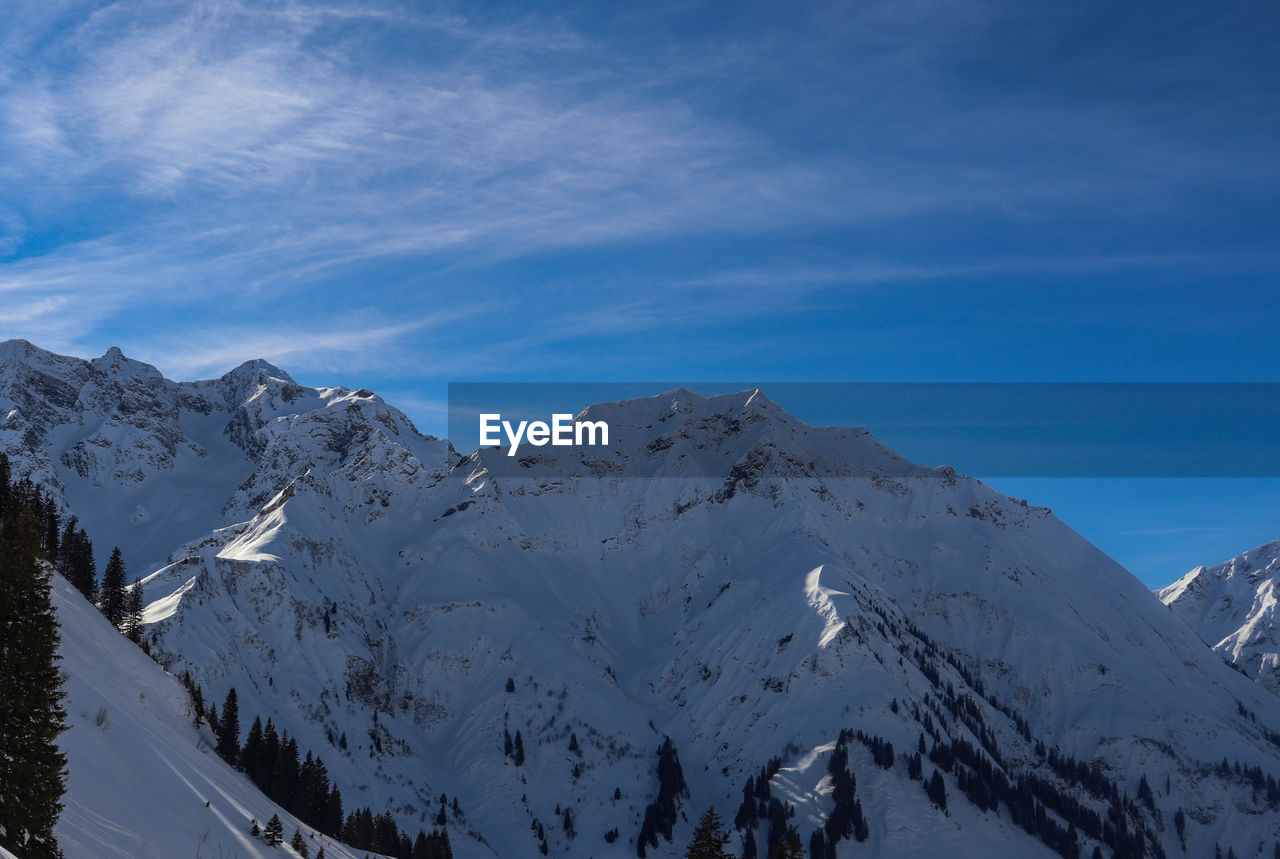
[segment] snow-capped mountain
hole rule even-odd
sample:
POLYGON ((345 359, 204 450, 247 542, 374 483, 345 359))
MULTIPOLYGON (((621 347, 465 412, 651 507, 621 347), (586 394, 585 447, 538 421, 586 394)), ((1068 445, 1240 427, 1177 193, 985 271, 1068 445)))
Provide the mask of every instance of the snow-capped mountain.
POLYGON ((1277 627, 1277 604, 1280 598, 1280 541, 1272 541, 1213 567, 1198 566, 1167 587, 1156 591, 1156 596, 1192 627, 1201 638, 1225 659, 1272 691, 1280 694, 1280 631, 1277 627))
POLYGON ((1267 726, 1280 724, 1280 700, 1229 668, 1132 576, 1050 514, 951 471, 908 463, 862 430, 806 426, 757 391, 709 398, 681 390, 586 410, 615 429, 610 449, 585 455, 549 448, 518 458, 490 448, 462 457, 366 390, 303 387, 261 361, 243 365, 217 381, 174 383, 114 350, 94 362, 60 357, 13 340, 0 348, 0 442, 20 468, 60 491, 102 550, 118 541, 134 571, 146 573, 148 640, 169 669, 190 671, 213 701, 235 686, 244 719, 267 714, 324 757, 347 801, 392 809, 405 821, 426 824, 444 812, 457 856, 633 856, 660 792, 658 747, 670 736, 688 788, 671 792, 673 842, 656 835, 648 855, 674 855, 707 805, 740 822, 734 844, 767 838, 770 797, 806 841, 838 811, 846 756, 867 826, 865 843, 840 840, 835 855, 1041 855, 1100 847, 1106 855, 1268 855, 1280 835, 1280 748, 1267 726), (922 787, 936 769, 950 800, 945 811, 922 787))

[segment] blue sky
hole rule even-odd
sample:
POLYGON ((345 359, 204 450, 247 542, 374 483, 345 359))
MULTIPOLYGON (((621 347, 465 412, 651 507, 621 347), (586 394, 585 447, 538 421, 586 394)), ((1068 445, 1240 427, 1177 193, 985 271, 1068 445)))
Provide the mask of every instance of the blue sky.
MULTIPOLYGON (((1280 13, 1267 3, 1005 4, 970 2, 584 4, 18 2, 9 4, 0 38, 0 333, 71 354, 97 355, 114 343, 179 379, 218 374, 249 357, 268 357, 305 382, 374 387, 428 430, 442 431, 447 380, 610 380, 750 378, 803 381, 1279 381, 1277 198, 1280 187, 1280 13)), ((1095 490, 1137 521, 1116 531, 1165 531, 1162 541, 1100 537, 1109 524, 1085 488, 1046 484, 1037 496, 1151 582, 1279 536, 1277 491, 1216 480, 1192 492, 1141 484, 1095 490), (1049 494, 1083 499, 1076 519, 1049 494)))

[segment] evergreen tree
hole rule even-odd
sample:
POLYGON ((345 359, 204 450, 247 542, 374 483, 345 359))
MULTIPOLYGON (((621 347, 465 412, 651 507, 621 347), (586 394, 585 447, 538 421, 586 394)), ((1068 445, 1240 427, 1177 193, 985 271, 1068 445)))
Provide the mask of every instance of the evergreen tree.
POLYGON ((314 760, 313 774, 308 802, 308 821, 318 827, 324 827, 328 810, 328 804, 332 794, 327 769, 322 759, 317 756, 314 760))
POLYGON ((296 828, 291 840, 290 845, 296 853, 297 852, 304 859, 309 856, 309 852, 307 846, 300 829, 296 828))
POLYGON ((796 827, 790 826, 784 836, 778 840, 770 850, 767 859, 804 859, 805 850, 796 827))
POLYGON ((325 807, 324 824, 321 828, 323 832, 336 837, 340 835, 344 818, 343 813, 341 794, 339 789, 335 784, 330 793, 325 807))
POLYGON ((292 807, 295 802, 299 773, 298 747, 296 741, 286 731, 280 740, 272 770, 269 794, 279 803, 286 807, 292 807))
POLYGON ((636 840, 638 857, 645 857, 647 847, 657 847, 659 834, 669 842, 673 837, 673 827, 677 819, 679 799, 688 796, 688 790, 677 752, 670 738, 665 736, 663 743, 659 748, 657 773, 659 785, 658 796, 645 809, 640 831, 636 840))
POLYGON ((385 812, 374 817, 374 830, 373 849, 378 852, 388 854, 395 854, 399 852, 400 846, 400 838, 398 829, 392 816, 385 812))
POLYGON ((271 785, 274 768, 280 745, 280 739, 272 719, 268 718, 263 733, 263 740, 258 765, 259 779, 255 782, 270 796, 275 797, 271 791, 271 785))
POLYGON ((309 820, 316 801, 318 790, 318 778, 319 774, 313 754, 308 750, 300 767, 298 785, 291 810, 297 816, 304 820, 309 820))
POLYGON ((44 499, 43 508, 39 513, 43 531, 42 538, 42 544, 43 556, 50 561, 55 561, 59 553, 61 521, 56 505, 51 497, 44 499))
POLYGON ((516 766, 523 766, 525 759, 525 751, 521 733, 518 729, 515 736, 514 749, 514 762, 516 766))
POLYGON ((931 801, 941 809, 946 811, 947 805, 945 784, 939 771, 935 769, 930 779, 925 784, 925 790, 931 801))
POLYGON ((234 766, 238 765, 240 756, 239 737, 238 699, 236 691, 233 686, 227 694, 218 724, 217 731, 217 753, 225 761, 234 766))
POLYGON ((1147 778, 1144 772, 1141 777, 1138 789, 1138 799, 1151 810, 1155 810, 1154 796, 1153 791, 1147 778))
POLYGON ((717 812, 712 806, 702 814, 685 853, 686 859, 730 859, 730 854, 724 850, 730 839, 717 812))
POLYGON ((53 859, 60 856, 53 829, 61 810, 66 781, 66 759, 54 741, 65 728, 61 681, 57 667, 58 625, 50 600, 51 584, 49 569, 39 559, 41 551, 41 524, 30 511, 19 510, 6 478, 4 515, 0 522, 0 764, 0 845, 19 855, 33 859, 53 859))
POLYGON ((143 626, 144 599, 142 585, 140 579, 135 579, 134 583, 127 591, 125 599, 125 616, 122 630, 129 639, 135 643, 140 643, 143 626))
POLYGON ((198 728, 203 723, 205 715, 205 706, 202 688, 197 684, 190 680, 189 676, 184 672, 183 677, 189 691, 193 726, 198 728))
POLYGON ((809 848, 810 854, 810 859, 824 859, 826 852, 826 841, 824 835, 824 829, 820 827, 813 831, 811 835, 809 848))
POLYGON ((96 568, 91 541, 83 530, 77 528, 78 523, 75 517, 71 517, 66 524, 60 541, 57 564, 58 572, 90 601, 95 602, 97 598, 96 568))
MULTIPOLYGON (((426 836, 425 847, 425 859, 454 859, 447 831, 443 829, 433 829, 431 833, 426 836)), ((414 859, 418 859, 417 846, 415 842, 414 859)), ((542 844, 546 844, 544 837, 542 844)))
POLYGON ((261 788, 264 780, 259 767, 261 758, 263 741, 263 729, 261 719, 256 715, 240 752, 239 765, 241 770, 247 774, 252 782, 261 788))
POLYGON ((106 618, 119 629, 123 629, 127 609, 126 602, 126 588, 127 584, 126 571, 121 551, 115 547, 105 568, 101 585, 99 607, 106 618))
POLYGON ((855 799, 853 808, 854 822, 854 836, 856 841, 860 843, 866 841, 869 836, 869 827, 862 810, 861 802, 855 799))
POLYGON ((755 795, 755 785, 754 776, 748 775, 743 791, 743 799, 734 818, 734 828, 740 830, 750 830, 755 826, 757 819, 757 807, 755 795))
POLYGON ((0 452, 0 522, 8 519, 12 504, 12 490, 11 486, 12 480, 11 466, 7 454, 0 452))
POLYGON ((279 846, 283 840, 283 825, 277 814, 274 813, 266 825, 264 832, 264 836, 267 844, 272 847, 279 846))

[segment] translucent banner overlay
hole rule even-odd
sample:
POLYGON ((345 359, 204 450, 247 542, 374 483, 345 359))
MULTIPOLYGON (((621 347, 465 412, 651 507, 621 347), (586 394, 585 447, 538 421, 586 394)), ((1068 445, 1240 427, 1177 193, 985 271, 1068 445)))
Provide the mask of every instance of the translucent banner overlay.
MULTIPOLYGON (((910 461, 928 466, 949 465, 961 473, 984 477, 1280 477, 1280 383, 950 383, 630 382, 622 383, 450 383, 447 431, 456 449, 465 455, 480 446, 480 415, 498 415, 515 429, 521 421, 551 423, 554 414, 578 414, 591 405, 664 395, 630 409, 593 408, 588 417, 614 416, 609 446, 533 446, 523 437, 513 461, 523 460, 528 471, 579 473, 573 464, 589 461, 597 473, 608 473, 619 462, 667 455, 664 451, 716 441, 717 457, 690 452, 681 476, 725 477, 724 457, 734 450, 725 433, 749 445, 766 424, 790 417, 816 427, 860 427, 910 461), (749 394, 757 389, 778 408, 764 407, 749 394), (752 416, 745 430, 735 417, 752 416), (701 400, 738 392, 744 396, 701 400)), ((843 468, 811 452, 805 461, 836 476, 847 476, 843 468)), ((502 449, 485 451, 487 460, 510 452, 509 436, 499 433, 502 449)), ((783 448, 794 435, 777 436, 773 443, 783 448)))

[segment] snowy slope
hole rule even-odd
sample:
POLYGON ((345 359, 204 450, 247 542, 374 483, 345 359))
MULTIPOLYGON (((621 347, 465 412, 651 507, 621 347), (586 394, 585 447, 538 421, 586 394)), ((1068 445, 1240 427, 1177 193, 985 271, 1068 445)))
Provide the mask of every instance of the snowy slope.
MULTIPOLYGON (((214 701, 236 686, 243 720, 269 715, 323 756, 347 803, 393 808, 405 823, 434 819, 442 792, 460 803, 448 822, 458 856, 534 856, 540 823, 551 856, 633 856, 643 810, 656 794, 656 747, 669 735, 679 752, 690 791, 674 833, 678 845, 707 804, 731 820, 747 777, 778 755, 773 793, 793 804, 804 838, 832 812, 831 750, 844 728, 889 739, 899 754, 887 771, 857 742, 849 754, 871 830, 866 845, 840 844, 840 855, 1041 855, 1048 849, 1012 822, 1010 810, 982 811, 960 798, 957 773, 946 773, 950 814, 935 810, 905 765, 922 732, 933 741, 992 745, 1008 778, 1050 775, 1046 748, 1092 763, 1131 800, 1145 775, 1155 794, 1130 820, 1174 855, 1212 855, 1216 843, 1253 857, 1280 839, 1280 812, 1238 775, 1215 770, 1224 757, 1280 775, 1280 752, 1260 726, 1280 724, 1280 701, 1230 669, 1129 574, 1051 515, 949 470, 909 464, 862 430, 807 427, 757 391, 707 398, 682 390, 587 410, 617 431, 610 451, 586 453, 547 448, 519 458, 491 449, 460 457, 443 441, 421 437, 401 414, 367 391, 301 388, 279 370, 252 362, 214 382, 171 383, 117 355, 79 363, 11 342, 0 347, 0 441, 24 469, 54 478, 73 510, 117 539, 146 579, 148 638, 172 670, 189 669, 214 701), (504 754, 504 731, 523 734, 528 760, 520 767, 504 754), (140 406, 122 411, 93 391, 126 390, 140 406), (1178 809, 1187 815, 1185 836, 1170 825, 1178 809), (567 807, 576 835, 561 825, 567 807)), ((1069 783, 1062 788, 1101 813, 1106 803, 1069 783)))
POLYGON ((1274 692, 1280 692, 1280 631, 1277 627, 1277 605, 1280 599, 1280 541, 1272 541, 1213 567, 1198 566, 1167 587, 1156 591, 1156 596, 1192 627, 1202 639, 1224 658, 1274 692))
MULTIPOLYGON (((249 835, 252 818, 263 823, 276 813, 285 824, 286 839, 298 825, 298 821, 263 796, 246 778, 229 767, 211 751, 212 736, 191 726, 187 694, 180 684, 119 633, 72 587, 55 575, 53 599, 61 626, 61 669, 66 676, 68 729, 58 742, 68 757, 69 777, 65 806, 56 828, 59 845, 68 857, 154 857, 164 859, 177 856, 244 857, 294 855, 286 846, 275 850, 249 835)), ((359 856, 326 837, 308 838, 311 856, 323 846, 328 856, 359 856)))

